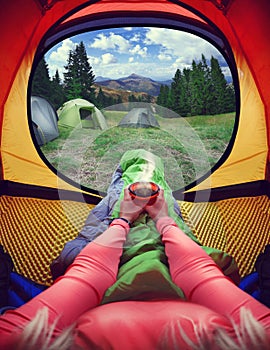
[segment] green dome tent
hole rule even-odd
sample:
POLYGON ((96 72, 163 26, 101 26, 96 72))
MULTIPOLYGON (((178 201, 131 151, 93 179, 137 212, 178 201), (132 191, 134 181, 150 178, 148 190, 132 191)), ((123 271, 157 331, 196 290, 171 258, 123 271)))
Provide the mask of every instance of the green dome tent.
POLYGON ((270 4, 268 0, 181 0, 157 0, 141 1, 99 0, 95 1, 75 0, 23 0, 13 1, 3 0, 1 4, 1 43, 0 66, 2 87, 0 91, 1 182, 0 186, 1 226, 1 243, 13 258, 16 271, 40 283, 51 284, 51 278, 48 266, 62 249, 66 241, 72 239, 78 234, 89 211, 101 200, 102 196, 96 189, 82 188, 57 172, 45 159, 33 139, 29 120, 30 88, 33 71, 40 58, 54 43, 81 31, 122 26, 155 26, 188 31, 207 39, 222 51, 230 62, 237 94, 237 120, 232 141, 218 165, 202 178, 188 188, 180 189, 174 193, 180 204, 184 218, 195 234, 204 244, 222 249, 235 257, 242 276, 252 271, 258 255, 269 241, 270 213, 270 165, 270 92, 269 88, 270 74, 270 47, 267 34, 269 30, 270 4), (210 191, 210 197, 204 195, 210 191))
POLYGON ((79 126, 85 128, 89 128, 105 130, 107 127, 106 121, 102 113, 91 103, 86 100, 82 99, 74 99, 64 103, 60 108, 59 108, 57 112, 59 119, 58 125, 73 127, 74 128, 79 126))

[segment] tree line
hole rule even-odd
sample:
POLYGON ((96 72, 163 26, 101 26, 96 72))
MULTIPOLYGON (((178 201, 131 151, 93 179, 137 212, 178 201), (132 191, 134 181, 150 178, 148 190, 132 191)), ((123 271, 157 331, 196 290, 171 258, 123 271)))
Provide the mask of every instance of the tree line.
POLYGON ((115 99, 104 94, 101 87, 96 95, 93 85, 95 81, 95 76, 92 67, 89 62, 83 41, 75 47, 75 49, 69 52, 67 63, 64 67, 63 80, 60 79, 59 71, 57 69, 54 76, 50 78, 48 65, 44 57, 42 58, 36 68, 32 84, 32 95, 37 95, 43 97, 49 101, 56 110, 65 102, 72 99, 81 98, 93 103, 98 107, 101 108, 115 104, 122 103, 121 97, 115 99))
POLYGON ((220 67, 218 60, 212 56, 210 60, 210 65, 209 67, 203 54, 201 60, 197 63, 193 60, 191 68, 184 68, 182 71, 178 68, 170 86, 166 85, 161 85, 160 93, 157 99, 157 104, 172 110, 183 117, 197 115, 211 115, 231 112, 235 111, 235 93, 233 84, 228 84, 220 67))
MULTIPOLYGON (((232 84, 228 84, 222 72, 217 59, 212 57, 210 63, 210 68, 207 64, 205 58, 202 54, 202 60, 197 63, 193 60, 191 68, 177 69, 171 85, 162 85, 157 100, 157 104, 168 108, 183 116, 215 114, 230 112, 235 110, 235 96, 232 84)), ((64 67, 63 80, 61 80, 58 69, 52 78, 50 78, 48 65, 43 57, 36 68, 32 83, 32 95, 37 95, 46 98, 56 110, 65 102, 72 99, 79 98, 85 99, 93 103, 99 108, 103 108, 117 104, 123 103, 121 96, 114 98, 105 94, 101 88, 96 92, 94 87, 95 77, 92 67, 89 63, 84 43, 80 42, 74 49, 69 52, 67 63, 64 67)), ((142 97, 137 97, 131 93, 129 97, 129 102, 151 102, 150 96, 144 97, 149 100, 142 101, 142 97)))

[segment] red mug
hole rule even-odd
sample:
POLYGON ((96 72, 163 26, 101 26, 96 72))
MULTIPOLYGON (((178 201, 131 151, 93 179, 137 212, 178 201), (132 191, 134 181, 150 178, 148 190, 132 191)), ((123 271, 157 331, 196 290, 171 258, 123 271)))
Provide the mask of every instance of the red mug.
POLYGON ((152 205, 155 201, 160 191, 160 187, 155 183, 153 182, 139 181, 134 183, 133 183, 128 187, 130 195, 131 195, 132 199, 142 200, 148 204, 148 205, 152 205))

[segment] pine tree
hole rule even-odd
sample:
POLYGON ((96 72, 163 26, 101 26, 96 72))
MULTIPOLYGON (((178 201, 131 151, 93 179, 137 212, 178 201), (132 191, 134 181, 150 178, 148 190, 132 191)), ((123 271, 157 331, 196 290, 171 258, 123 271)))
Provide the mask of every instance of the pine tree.
POLYGON ((99 91, 97 95, 96 100, 97 107, 101 109, 102 108, 106 107, 107 106, 106 101, 106 97, 101 87, 100 86, 99 91))
POLYGON ((135 95, 131 93, 128 97, 129 107, 129 109, 136 108, 136 107, 138 100, 135 95))
POLYGON ((171 106, 172 110, 176 112, 177 114, 181 115, 183 102, 184 98, 183 97, 182 73, 181 72, 178 68, 173 79, 173 81, 171 85, 171 106))
POLYGON ((157 104, 164 107, 172 109, 170 93, 170 87, 167 85, 161 85, 160 90, 160 92, 157 98, 157 104))
POLYGON ((212 97, 212 89, 211 76, 211 72, 205 57, 202 53, 201 58, 201 66, 203 73, 203 82, 201 86, 202 106, 202 110, 201 115, 206 115, 210 113, 210 109, 209 107, 211 103, 212 97))
POLYGON ((151 99, 151 95, 147 94, 142 96, 142 101, 147 103, 151 103, 152 97, 151 99))
POLYGON ((67 71, 63 73, 64 77, 64 89, 68 100, 76 98, 82 98, 80 85, 79 82, 76 64, 76 59, 74 51, 70 50, 67 65, 63 68, 67 71))
POLYGON ((121 95, 118 95, 115 102, 117 104, 122 104, 123 102, 121 95))
POLYGON ((190 83, 191 105, 191 109, 190 111, 191 115, 202 115, 204 110, 204 101, 203 90, 202 88, 204 84, 204 71, 202 63, 200 62, 197 64, 193 59, 192 66, 192 67, 190 79, 190 83))
POLYGON ((184 117, 189 116, 191 113, 191 87, 190 83, 191 77, 191 70, 188 68, 184 68, 183 71, 183 80, 182 78, 183 84, 182 82, 183 88, 183 98, 181 110, 181 115, 184 117))
POLYGON ((134 94, 130 94, 128 97, 128 101, 131 102, 138 102, 138 101, 135 95, 134 94))
POLYGON ((210 68, 208 65, 205 56, 202 55, 201 60, 197 63, 193 59, 191 68, 184 68, 182 73, 178 68, 176 72, 170 89, 162 85, 160 89, 160 93, 157 99, 157 103, 160 105, 171 109, 181 116, 216 114, 225 113, 235 111, 235 94, 233 84, 228 84, 220 67, 218 60, 212 57, 210 68))
POLYGON ((233 112, 235 112, 236 108, 235 94, 234 85, 232 84, 227 84, 226 89, 226 95, 225 106, 224 113, 233 112))
POLYGON ((211 110, 211 114, 218 114, 223 113, 226 109, 226 97, 227 83, 223 73, 220 67, 218 60, 212 56, 211 59, 211 77, 212 89, 211 93, 213 97, 213 102, 211 110))
POLYGON ((117 103, 119 104, 123 103, 122 97, 119 95, 117 99, 117 103))
POLYGON ((62 85, 60 77, 59 72, 57 69, 56 72, 52 79, 51 84, 53 92, 53 93, 50 99, 51 104, 53 105, 55 109, 57 109, 67 100, 65 96, 64 90, 62 85))
POLYGON ((82 41, 75 49, 70 51, 67 64, 65 67, 66 72, 64 72, 64 85, 67 97, 70 99, 78 98, 82 98, 95 103, 95 96, 94 89, 92 86, 95 80, 95 77, 91 66, 88 61, 86 50, 82 41))
POLYGON ((50 101, 53 91, 52 93, 51 81, 49 75, 49 69, 44 57, 43 57, 38 64, 33 78, 31 95, 34 95, 42 97, 50 101))
POLYGON ((85 47, 82 41, 76 48, 75 50, 77 59, 77 63, 79 67, 78 72, 79 79, 82 84, 82 94, 83 98, 88 99, 93 99, 94 95, 94 90, 92 87, 93 83, 94 85, 95 77, 92 68, 89 63, 85 47))

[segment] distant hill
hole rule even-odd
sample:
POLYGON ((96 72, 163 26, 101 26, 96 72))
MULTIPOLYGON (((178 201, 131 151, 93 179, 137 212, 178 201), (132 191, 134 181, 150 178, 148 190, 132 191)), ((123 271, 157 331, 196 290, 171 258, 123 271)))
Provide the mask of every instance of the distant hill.
POLYGON ((130 76, 117 79, 108 79, 100 77, 97 77, 96 82, 97 85, 101 86, 103 91, 103 87, 110 89, 117 90, 121 90, 129 92, 143 92, 149 95, 154 96, 158 96, 160 91, 161 84, 170 84, 170 81, 162 82, 158 82, 150 78, 144 77, 133 73, 130 76))
POLYGON ((110 80, 110 78, 106 77, 98 76, 94 78, 96 79, 95 80, 97 83, 102 82, 108 80, 110 80))
POLYGON ((123 89, 117 89, 109 88, 105 86, 101 86, 102 85, 99 83, 95 83, 94 86, 96 95, 98 94, 100 86, 102 89, 102 90, 106 97, 111 97, 115 100, 116 100, 120 97, 123 103, 125 103, 129 101, 129 96, 132 95, 137 99, 141 98, 141 100, 146 101, 150 100, 152 104, 153 103, 156 103, 156 97, 150 95, 144 92, 137 92, 127 91, 123 89))
POLYGON ((158 83, 162 85, 166 85, 170 86, 173 80, 171 79, 169 80, 161 81, 157 81, 158 83))

